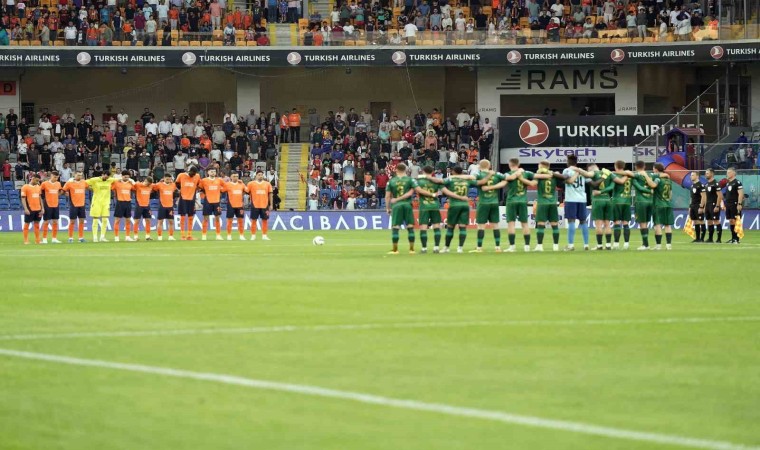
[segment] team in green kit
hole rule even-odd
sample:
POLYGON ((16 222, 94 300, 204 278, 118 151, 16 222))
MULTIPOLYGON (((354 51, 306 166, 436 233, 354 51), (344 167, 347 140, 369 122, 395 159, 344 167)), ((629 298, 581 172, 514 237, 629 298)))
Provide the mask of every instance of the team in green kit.
MULTIPOLYGON (((470 253, 482 253, 486 227, 490 225, 493 229, 495 252, 501 252, 501 241, 499 203, 499 190, 507 187, 506 214, 509 244, 507 252, 515 252, 516 222, 521 224, 525 252, 531 251, 527 192, 530 187, 536 187, 535 215, 537 244, 533 251, 543 252, 543 241, 547 225, 552 229, 553 251, 558 251, 560 234, 557 190, 558 180, 566 180, 568 176, 550 170, 550 161, 541 161, 535 174, 522 169, 518 159, 510 159, 509 172, 504 174, 494 172, 488 160, 480 160, 478 176, 464 174, 461 167, 454 167, 446 179, 433 177, 433 167, 425 167, 417 180, 408 176, 406 166, 400 163, 396 168, 396 176, 391 179, 386 190, 386 208, 391 217, 393 250, 389 254, 397 254, 400 229, 404 226, 408 230, 409 252, 415 253, 414 215, 412 207, 412 198, 416 193, 419 198, 419 219, 422 254, 427 252, 428 230, 432 228, 434 235, 434 253, 448 253, 457 227, 459 235, 457 253, 463 253, 470 213, 470 201, 468 194, 471 188, 477 188, 478 200, 476 209, 477 247, 470 253), (440 248, 442 221, 439 198, 442 194, 448 198, 445 244, 440 248)), ((655 164, 653 172, 647 173, 643 162, 637 162, 634 171, 625 170, 625 163, 617 160, 614 171, 600 168, 595 164, 589 164, 586 170, 572 166, 568 169, 587 179, 591 186, 592 216, 596 229, 597 250, 610 250, 620 248, 621 234, 624 241, 622 249, 628 249, 630 238, 631 202, 634 197, 634 217, 640 228, 642 244, 639 250, 649 250, 649 223, 654 222, 656 249, 660 250, 663 231, 666 237, 666 249, 671 250, 674 216, 671 204, 672 196, 672 182, 661 164, 655 164)))

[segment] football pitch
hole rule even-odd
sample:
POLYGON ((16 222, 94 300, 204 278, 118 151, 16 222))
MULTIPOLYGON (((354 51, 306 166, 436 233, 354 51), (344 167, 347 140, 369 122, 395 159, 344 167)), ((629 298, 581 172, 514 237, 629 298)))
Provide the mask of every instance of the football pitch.
MULTIPOLYGON (((406 232, 401 231, 400 255, 390 255, 390 232, 344 231, 336 232, 271 232, 272 241, 99 243, 23 246, 19 233, 0 233, 0 450, 210 449, 313 450, 467 450, 760 449, 760 232, 747 232, 741 245, 690 244, 684 232, 675 231, 673 251, 628 251, 523 253, 519 234, 515 254, 494 254, 491 232, 487 231, 483 254, 406 254, 406 232), (324 247, 310 244, 318 233, 327 239, 324 247)), ((641 245, 638 230, 632 230, 631 247, 641 245)), ((475 232, 470 229, 466 250, 474 248, 475 232)), ((550 233, 543 246, 551 251, 550 233)))

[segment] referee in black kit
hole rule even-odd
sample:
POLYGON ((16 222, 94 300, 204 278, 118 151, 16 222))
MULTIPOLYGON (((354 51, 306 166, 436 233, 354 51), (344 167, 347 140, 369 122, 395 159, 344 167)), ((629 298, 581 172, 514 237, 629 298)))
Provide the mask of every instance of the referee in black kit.
POLYGON ((726 211, 726 215, 730 223, 732 239, 727 243, 732 244, 739 244, 740 242, 735 229, 736 217, 741 215, 744 198, 743 185, 736 177, 736 170, 733 166, 727 169, 727 179, 725 201, 726 211))
POLYGON ((689 210, 689 216, 693 223, 696 232, 696 236, 692 243, 697 243, 704 242, 705 236, 707 232, 704 220, 705 216, 706 198, 705 186, 701 183, 698 172, 691 172, 690 176, 692 183, 689 210))
POLYGON ((721 213, 721 205, 723 202, 723 197, 720 185, 715 179, 713 169, 708 169, 704 172, 708 183, 704 186, 706 193, 706 205, 704 210, 705 218, 707 221, 709 233, 707 243, 721 243, 723 225, 720 219, 721 213), (714 232, 717 230, 717 240, 713 241, 714 232))

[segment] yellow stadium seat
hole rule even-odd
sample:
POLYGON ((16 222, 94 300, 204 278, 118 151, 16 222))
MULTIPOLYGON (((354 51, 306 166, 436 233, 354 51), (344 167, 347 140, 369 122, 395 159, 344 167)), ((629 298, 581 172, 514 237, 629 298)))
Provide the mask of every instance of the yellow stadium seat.
POLYGON ((433 43, 433 45, 437 46, 441 46, 445 45, 445 44, 444 40, 434 40, 433 43))
POLYGON ((213 41, 212 46, 222 46, 225 44, 221 41, 213 41))
POLYGON ((249 46, 253 47, 257 46, 257 42, 254 40, 252 40, 247 42, 247 46, 249 46))
POLYGON ((355 41, 351 40, 346 40, 344 43, 345 46, 355 46, 355 41))
POLYGON ((119 41, 113 41, 112 44, 112 46, 121 46, 121 42, 119 41))
POLYGON ((433 45, 433 41, 431 40, 423 40, 421 44, 421 45, 426 46, 431 46, 433 45))
POLYGON ((463 39, 458 39, 455 41, 455 45, 467 45, 467 41, 463 39))
POLYGON ((29 46, 29 41, 25 40, 20 40, 18 43, 18 45, 23 46, 29 46))
POLYGON ((366 40, 357 40, 356 42, 356 46, 366 46, 367 44, 366 40))
POLYGON ((201 46, 201 42, 199 41, 190 41, 190 46, 193 47, 199 47, 201 46))
POLYGON ((16 40, 11 40, 10 43, 11 46, 18 46, 19 44, 20 43, 16 40))
POLYGON ((212 35, 212 40, 219 40, 219 41, 223 40, 223 31, 221 30, 213 30, 212 35))
POLYGON ((208 47, 212 46, 212 41, 201 41, 201 45, 204 46, 208 46, 208 47))

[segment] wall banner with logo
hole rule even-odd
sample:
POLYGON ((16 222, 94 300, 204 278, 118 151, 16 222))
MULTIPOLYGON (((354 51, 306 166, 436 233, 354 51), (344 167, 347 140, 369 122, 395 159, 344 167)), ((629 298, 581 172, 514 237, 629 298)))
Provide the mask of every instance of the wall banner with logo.
POLYGON ((291 47, 286 49, 275 47, 215 47, 200 49, 196 47, 82 47, 78 48, 36 47, 5 47, 0 55, 0 67, 188 67, 197 66, 272 67, 306 66, 311 67, 344 66, 526 66, 612 64, 719 62, 757 61, 760 57, 757 39, 730 43, 712 43, 708 41, 664 44, 628 45, 561 46, 557 45, 526 46, 420 47, 407 46, 389 47, 291 47))
MULTIPOLYGON (((526 163, 535 163, 546 158, 553 163, 563 163, 568 154, 576 154, 581 162, 611 163, 618 159, 632 163, 635 151, 637 159, 653 160, 665 149, 664 137, 660 149, 655 149, 652 142, 649 147, 636 146, 655 133, 663 134, 671 129, 674 125, 662 125, 673 117, 668 115, 637 115, 633 116, 607 115, 605 116, 540 116, 502 117, 498 118, 500 155, 503 161, 516 156, 526 163)), ((706 136, 714 136, 716 124, 715 115, 682 114, 680 125, 684 127, 698 127, 703 129, 706 136)))

